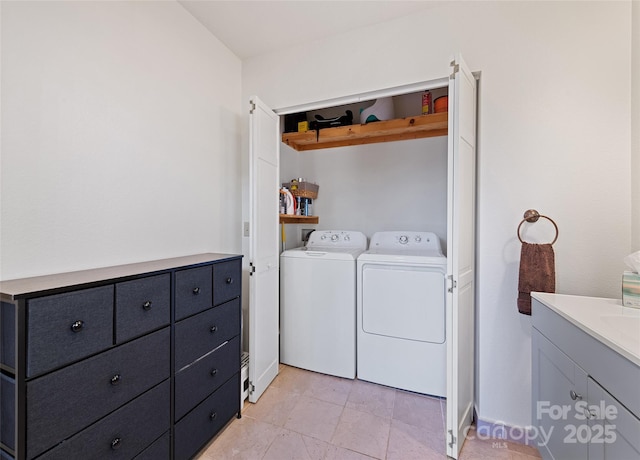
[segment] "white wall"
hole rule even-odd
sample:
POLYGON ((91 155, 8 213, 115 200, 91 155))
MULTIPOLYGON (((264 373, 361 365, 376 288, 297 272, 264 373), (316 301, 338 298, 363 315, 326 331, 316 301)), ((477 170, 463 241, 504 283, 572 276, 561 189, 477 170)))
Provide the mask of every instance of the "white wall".
POLYGON ((631 89, 632 95, 632 118, 631 139, 632 157, 631 166, 632 174, 631 178, 632 182, 632 214, 633 218, 632 229, 632 251, 640 251, 640 2, 636 1, 632 3, 632 74, 631 79, 632 85, 631 89))
MULTIPOLYGON (((319 216, 319 225, 291 225, 294 234, 287 232, 287 248, 294 247, 299 242, 301 228, 349 230, 361 231, 370 238, 375 231, 396 230, 433 231, 440 239, 441 245, 446 253, 447 160, 447 136, 435 138, 298 152, 299 164, 299 175, 316 182, 320 185, 318 199, 313 202, 313 214, 319 216)), ((282 151, 292 150, 284 145, 282 151)))
MULTIPOLYGON (((274 109, 447 76, 450 57, 460 51, 472 69, 482 72, 479 93, 478 194, 478 370, 478 408, 480 419, 522 426, 530 425, 530 318, 517 313, 516 305, 519 246, 515 231, 525 209, 534 208, 554 218, 561 231, 556 245, 557 291, 561 293, 619 297, 623 258, 631 248, 631 223, 630 146, 631 6, 629 2, 452 2, 437 4, 419 14, 324 40, 243 61, 243 94, 258 94, 274 109)), ((532 241, 548 238, 548 226, 541 222, 525 231, 532 241)))
POLYGON ((2 2, 2 97, 0 278, 5 279, 204 252, 241 252, 240 201, 241 187, 240 145, 241 129, 240 61, 176 2, 45 2, 2 2))

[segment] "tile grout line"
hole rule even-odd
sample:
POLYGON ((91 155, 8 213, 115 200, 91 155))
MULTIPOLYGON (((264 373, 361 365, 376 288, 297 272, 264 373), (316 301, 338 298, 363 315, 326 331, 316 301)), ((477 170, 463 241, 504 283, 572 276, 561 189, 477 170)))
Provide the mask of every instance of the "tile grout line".
MULTIPOLYGON (((341 421, 344 414, 344 412, 345 406, 342 406, 342 409, 340 415, 336 424, 334 428, 331 436, 328 441, 328 445, 334 446, 336 445, 332 442, 336 434, 337 429, 340 424, 341 421)), ((346 401, 345 404, 346 406, 346 401)), ((326 453, 325 456, 326 458, 326 453)))
MULTIPOLYGON (((391 438, 391 429, 393 422, 393 413, 392 411, 392 415, 389 421, 389 429, 387 435, 386 447, 384 451, 384 456, 383 460, 387 460, 389 453, 389 446, 391 438)), ((394 410, 395 408, 395 393, 394 395, 394 410)))

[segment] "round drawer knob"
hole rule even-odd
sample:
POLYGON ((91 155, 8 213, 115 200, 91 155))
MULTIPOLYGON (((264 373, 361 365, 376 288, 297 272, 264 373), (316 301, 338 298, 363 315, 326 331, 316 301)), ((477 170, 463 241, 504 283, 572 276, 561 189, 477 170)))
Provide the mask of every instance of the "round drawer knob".
POLYGON ((233 278, 229 277, 226 280, 226 284, 233 284, 233 278))
POLYGON ((192 292, 193 292, 194 295, 198 295, 200 293, 200 289, 199 287, 195 287, 192 292))
POLYGON ((84 324, 84 322, 80 320, 73 322, 71 326, 71 330, 74 332, 78 332, 83 328, 84 324))
POLYGON ((121 438, 117 437, 111 441, 111 449, 115 450, 121 447, 122 442, 121 438))
POLYGON ((210 327, 210 331, 211 333, 215 333, 218 329, 216 325, 214 325, 210 327))
POLYGON ((210 375, 214 377, 215 377, 218 371, 217 369, 213 369, 212 371, 211 369, 210 375))
POLYGON ((215 412, 211 412, 209 417, 211 421, 215 420, 217 417, 217 413, 215 412))
POLYGON ((110 381, 111 385, 117 385, 121 382, 121 378, 122 379, 120 374, 115 374, 111 379, 110 381))
POLYGON ((145 303, 144 301, 142 308, 146 311, 150 310, 152 306, 152 302, 150 301, 146 301, 145 303))

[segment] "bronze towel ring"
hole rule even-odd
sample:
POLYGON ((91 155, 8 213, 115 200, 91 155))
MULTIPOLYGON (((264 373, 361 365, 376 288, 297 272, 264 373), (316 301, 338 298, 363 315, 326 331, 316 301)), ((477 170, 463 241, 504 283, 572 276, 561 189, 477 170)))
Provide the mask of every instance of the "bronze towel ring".
POLYGON ((520 230, 522 225, 525 221, 531 223, 537 222, 540 218, 544 218, 550 221, 553 225, 555 229, 556 233, 555 237, 550 244, 553 245, 557 241, 559 232, 558 227, 554 220, 547 216, 539 214, 538 210, 530 209, 524 212, 524 217, 519 224, 517 230, 518 238, 522 244, 524 242, 520 234, 520 230))

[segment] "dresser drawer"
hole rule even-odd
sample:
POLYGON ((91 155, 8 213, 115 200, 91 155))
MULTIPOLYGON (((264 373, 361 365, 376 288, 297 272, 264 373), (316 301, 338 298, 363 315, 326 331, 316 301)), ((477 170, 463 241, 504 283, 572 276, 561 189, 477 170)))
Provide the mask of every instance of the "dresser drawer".
POLYGON ((175 329, 175 368, 177 372, 198 358, 214 349, 224 342, 240 334, 240 298, 206 311, 177 323, 175 329))
POLYGON ((170 376, 170 327, 130 342, 93 357, 27 383, 27 453, 29 457, 38 455, 62 440, 72 435, 170 376))
POLYGON ((16 312, 14 304, 4 302, 0 302, 0 362, 5 365, 15 370, 16 337, 15 333, 16 331, 15 314, 16 312))
POLYGON ((27 377, 32 377, 106 349, 113 344, 113 285, 106 286, 27 300, 27 377))
POLYGON ((133 459, 136 460, 166 460, 170 459, 170 433, 168 430, 165 434, 155 441, 152 445, 148 447, 142 452, 133 459))
POLYGON ((232 261, 220 263, 213 266, 213 301, 214 305, 218 305, 232 299, 240 296, 241 292, 241 260, 234 260, 232 261))
POLYGON ((116 294, 116 343, 121 343, 169 324, 170 320, 170 274, 164 274, 115 284, 116 294))
POLYGON ((181 460, 189 459, 201 449, 233 416, 239 412, 240 404, 240 390, 239 373, 236 377, 229 380, 212 395, 205 400, 179 422, 175 428, 175 460, 181 460))
POLYGON ((46 460, 95 459, 130 459, 141 452, 170 427, 170 390, 169 379, 68 440, 45 454, 39 459, 46 460))
POLYGON ((175 272, 175 319, 178 320, 199 312, 211 307, 213 304, 213 283, 212 266, 199 267, 175 272))
POLYGON ((175 420, 178 420, 236 373, 240 367, 240 356, 239 337, 238 335, 211 353, 179 372, 175 378, 175 420))
POLYGON ((15 380, 11 377, 4 374, 0 374, 0 441, 6 446, 15 451, 15 380))

